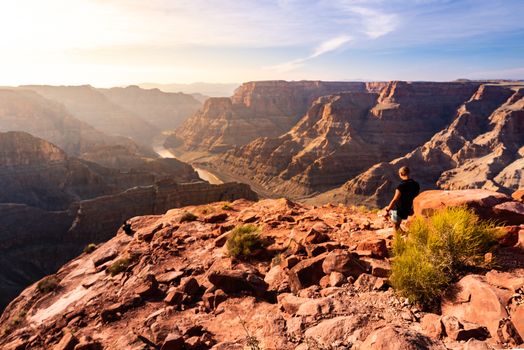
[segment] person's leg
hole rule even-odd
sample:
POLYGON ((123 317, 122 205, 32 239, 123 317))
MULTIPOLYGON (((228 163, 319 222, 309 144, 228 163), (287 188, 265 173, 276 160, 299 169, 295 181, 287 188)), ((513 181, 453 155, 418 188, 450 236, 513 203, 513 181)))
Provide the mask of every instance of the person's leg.
POLYGON ((402 232, 400 229, 401 219, 398 215, 397 211, 395 210, 391 210, 390 213, 390 217, 393 224, 396 232, 402 232))

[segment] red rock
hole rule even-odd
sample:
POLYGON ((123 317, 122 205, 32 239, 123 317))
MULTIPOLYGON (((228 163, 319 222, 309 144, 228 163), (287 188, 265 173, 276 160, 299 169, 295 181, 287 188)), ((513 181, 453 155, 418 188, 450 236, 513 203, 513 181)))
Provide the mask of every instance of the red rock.
POLYGON ((156 276, 156 281, 157 279, 158 283, 165 284, 169 284, 175 281, 184 275, 184 271, 170 271, 156 276))
POLYGON ((226 213, 221 213, 217 214, 214 214, 206 216, 203 220, 206 223, 218 223, 223 222, 228 219, 228 214, 226 213))
POLYGON ((422 331, 424 334, 432 338, 438 339, 442 336, 443 332, 443 326, 441 320, 441 316, 429 313, 424 315, 420 322, 422 331))
POLYGON ((75 346, 74 350, 104 350, 104 349, 101 343, 97 341, 91 340, 82 340, 84 341, 80 341, 80 343, 75 346))
POLYGON ((376 277, 388 278, 390 276, 391 272, 391 265, 389 261, 382 259, 376 259, 364 257, 365 258, 361 258, 361 259, 365 264, 369 266, 368 270, 370 269, 371 270, 371 274, 376 277))
POLYGON ((164 342, 161 347, 161 350, 184 350, 185 348, 185 343, 182 335, 177 333, 170 333, 166 338, 164 342))
POLYGON ((438 190, 424 191, 415 198, 414 203, 414 210, 416 215, 421 215, 426 217, 430 216, 437 210, 447 207, 451 207, 466 206, 472 209, 482 218, 491 220, 496 219, 493 208, 499 204, 511 201, 510 197, 504 194, 492 191, 476 189, 474 190, 462 190, 446 191, 438 190))
POLYGON ((519 189, 512 193, 512 198, 517 201, 524 203, 524 189, 519 189))
POLYGON ((53 347, 53 350, 74 350, 76 344, 78 344, 78 340, 71 332, 66 330, 65 334, 64 335, 58 344, 53 347))
POLYGON ((444 327, 445 332, 448 338, 458 341, 466 341, 473 338, 480 340, 485 340, 490 336, 489 332, 486 327, 473 323, 468 322, 460 321, 454 316, 443 316, 441 320, 444 327))
POLYGON ((208 274, 208 279, 213 285, 227 293, 237 293, 243 291, 247 291, 255 293, 256 295, 260 295, 264 294, 268 287, 267 283, 260 277, 250 272, 239 270, 216 270, 218 271, 213 271, 208 274))
POLYGON ((118 319, 120 311, 122 310, 122 306, 120 303, 116 303, 109 306, 102 311, 100 315, 103 322, 110 322, 115 320, 118 319))
POLYGON ((329 348, 333 343, 337 343, 341 345, 345 344, 349 345, 346 341, 347 337, 353 333, 359 326, 360 318, 355 315, 350 316, 344 316, 336 317, 326 320, 321 321, 319 324, 310 328, 305 331, 305 336, 316 340, 321 348, 329 348))
POLYGON ((180 291, 174 288, 173 289, 169 291, 164 299, 164 302, 169 305, 180 305, 184 299, 185 295, 180 291))
POLYGON ((334 271, 329 276, 329 285, 332 287, 337 287, 342 285, 346 283, 347 282, 347 278, 341 273, 334 271))
POLYGON ((502 272, 495 270, 489 271, 485 276, 487 282, 492 285, 502 289, 508 289, 515 293, 520 289, 524 287, 524 269, 518 269, 511 272, 502 272))
POLYGON ((368 239, 358 244, 357 249, 358 250, 367 250, 371 251, 372 255, 373 256, 379 258, 384 258, 388 256, 388 250, 386 246, 386 241, 383 239, 368 239))
POLYGON ((516 307, 516 309, 512 312, 511 313, 511 321, 513 324, 516 330, 522 339, 524 339, 524 305, 520 305, 516 307))
POLYGON ((335 250, 329 253, 328 253, 322 265, 323 270, 325 274, 329 274, 334 271, 339 272, 347 276, 352 276, 356 278, 362 273, 366 271, 365 265, 354 255, 346 251, 342 250, 335 250))
POLYGON ((473 275, 468 275, 463 278, 455 285, 452 288, 457 291, 454 297, 442 300, 442 315, 447 316, 455 316, 458 320, 474 323, 485 326, 490 332, 492 337, 496 338, 500 319, 508 317, 505 307, 512 294, 510 291, 497 288, 487 283, 483 276, 473 275))
POLYGON ((279 265, 276 265, 269 270, 265 276, 264 280, 268 285, 268 291, 275 291, 280 293, 289 291, 289 287, 288 276, 287 272, 279 265))
POLYGON ((330 278, 327 274, 326 276, 324 276, 320 279, 319 284, 320 288, 322 288, 323 289, 328 287, 330 282, 330 278))
POLYGON ((324 254, 313 258, 302 260, 289 270, 289 282, 290 288, 293 293, 296 293, 300 290, 315 284, 318 284, 320 280, 324 275, 323 268, 322 268, 324 260, 327 256, 324 254))
POLYGON ((188 295, 194 295, 199 292, 200 286, 197 281, 194 277, 185 277, 187 278, 183 278, 178 288, 179 291, 188 295))
POLYGON ((378 329, 369 334, 363 343, 359 348, 361 350, 375 350, 379 349, 384 350, 417 350, 421 349, 436 350, 442 350, 446 349, 441 343, 434 340, 414 331, 388 326, 386 327, 378 329))
POLYGON ((493 348, 487 344, 486 343, 486 342, 472 338, 466 342, 463 347, 462 350, 492 350, 493 348))
POLYGON ((294 315, 298 310, 300 306, 301 305, 310 300, 309 298, 299 297, 289 293, 282 293, 284 294, 279 294, 277 298, 278 299, 278 303, 282 308, 284 311, 290 315, 294 315))
POLYGON ((512 201, 511 202, 507 202, 496 205, 493 207, 494 219, 500 222, 504 223, 508 225, 519 225, 524 224, 524 203, 512 201))
POLYGON ((300 260, 296 255, 292 255, 283 259, 280 266, 283 268, 285 268, 289 269, 295 266, 300 260))

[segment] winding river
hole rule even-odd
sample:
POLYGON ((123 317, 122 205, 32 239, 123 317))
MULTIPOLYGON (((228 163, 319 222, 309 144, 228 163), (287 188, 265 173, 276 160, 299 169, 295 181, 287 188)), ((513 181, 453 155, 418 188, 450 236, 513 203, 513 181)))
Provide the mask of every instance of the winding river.
MULTIPOLYGON (((221 180, 215 175, 207 170, 192 166, 198 174, 200 178, 201 179, 208 182, 212 184, 220 184, 225 183, 221 180)), ((165 158, 176 158, 173 154, 172 152, 171 152, 162 145, 157 145, 153 147, 154 150, 160 157, 165 158)))

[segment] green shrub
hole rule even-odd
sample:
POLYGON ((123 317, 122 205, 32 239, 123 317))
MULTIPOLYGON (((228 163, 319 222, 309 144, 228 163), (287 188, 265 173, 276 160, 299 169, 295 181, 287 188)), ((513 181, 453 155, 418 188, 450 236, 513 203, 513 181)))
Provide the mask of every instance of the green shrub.
POLYGON ((132 259, 130 258, 120 258, 122 259, 118 259, 111 264, 112 265, 108 267, 107 272, 114 276, 120 273, 125 271, 130 267, 132 263, 132 259))
POLYGON ((222 210, 229 211, 233 211, 234 209, 231 204, 232 203, 227 202, 223 204, 222 209, 222 210))
POLYGON ((60 282, 60 281, 56 276, 52 275, 44 278, 38 282, 36 287, 38 291, 44 294, 46 294, 56 290, 60 282))
POLYGON ((417 218, 413 221, 408 231, 407 237, 396 234, 393 243, 392 251, 394 256, 390 280, 394 288, 412 301, 429 308, 435 307, 445 289, 453 282, 458 279, 467 267, 483 265, 484 255, 496 244, 498 233, 493 223, 482 221, 471 211, 463 207, 442 209, 429 219, 417 218))
POLYGON ((181 223, 186 222, 190 222, 195 221, 199 218, 196 215, 190 212, 186 212, 180 217, 179 222, 181 223))
POLYGON ((254 250, 263 248, 264 246, 263 240, 260 237, 259 232, 259 228, 254 225, 248 224, 244 225, 238 226, 230 233, 226 243, 226 245, 228 252, 231 257, 246 257, 252 254, 254 250))
POLYGON ((87 245, 86 246, 83 250, 84 253, 89 254, 93 252, 97 248, 96 244, 92 243, 91 243, 87 245))

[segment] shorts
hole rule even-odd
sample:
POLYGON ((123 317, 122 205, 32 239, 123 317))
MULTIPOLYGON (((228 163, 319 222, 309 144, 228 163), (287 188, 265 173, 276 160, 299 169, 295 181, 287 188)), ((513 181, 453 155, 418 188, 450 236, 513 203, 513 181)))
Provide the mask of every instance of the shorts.
POLYGON ((390 217, 392 222, 396 224, 399 224, 402 220, 402 218, 398 215, 398 211, 396 210, 391 210, 390 213, 390 217))

